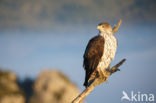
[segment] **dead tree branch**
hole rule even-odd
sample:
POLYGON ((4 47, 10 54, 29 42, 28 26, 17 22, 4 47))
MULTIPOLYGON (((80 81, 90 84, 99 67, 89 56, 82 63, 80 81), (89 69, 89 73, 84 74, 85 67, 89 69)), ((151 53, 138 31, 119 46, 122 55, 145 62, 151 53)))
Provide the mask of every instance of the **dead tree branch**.
POLYGON ((118 29, 120 26, 122 22, 121 18, 120 20, 117 25, 118 26, 115 25, 112 31, 113 34, 118 31, 118 29))
POLYGON ((120 70, 118 68, 127 60, 125 59, 124 59, 119 62, 119 63, 112 67, 110 71, 108 71, 108 77, 104 77, 102 78, 98 76, 94 79, 92 83, 80 94, 71 102, 73 103, 79 103, 87 96, 91 93, 96 86, 106 81, 109 76, 114 73, 120 70))

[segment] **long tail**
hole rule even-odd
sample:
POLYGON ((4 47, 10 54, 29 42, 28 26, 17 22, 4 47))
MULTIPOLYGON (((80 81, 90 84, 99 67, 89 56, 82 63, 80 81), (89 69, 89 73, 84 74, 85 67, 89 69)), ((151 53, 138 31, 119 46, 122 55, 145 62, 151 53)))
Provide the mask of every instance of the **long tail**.
POLYGON ((88 82, 89 76, 86 70, 85 80, 83 85, 86 87, 88 86, 88 82))
POLYGON ((87 87, 91 84, 89 84, 91 80, 95 79, 97 71, 96 73, 96 71, 92 72, 89 72, 89 73, 86 71, 85 81, 83 85, 86 87, 87 87))

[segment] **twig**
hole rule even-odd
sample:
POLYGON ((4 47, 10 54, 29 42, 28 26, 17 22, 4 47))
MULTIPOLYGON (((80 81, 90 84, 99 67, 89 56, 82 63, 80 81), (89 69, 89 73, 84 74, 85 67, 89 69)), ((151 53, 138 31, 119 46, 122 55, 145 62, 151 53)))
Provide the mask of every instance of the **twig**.
POLYGON ((120 18, 120 20, 117 25, 116 27, 115 25, 112 32, 113 34, 118 31, 118 27, 119 29, 121 22, 122 24, 122 20, 120 18))
POLYGON ((87 96, 91 93, 96 86, 106 81, 109 76, 114 73, 118 71, 119 69, 118 68, 127 60, 125 59, 124 59, 119 62, 119 63, 112 67, 110 71, 108 71, 108 77, 102 77, 104 78, 98 77, 96 77, 92 83, 80 94, 71 102, 73 103, 79 103, 87 96))

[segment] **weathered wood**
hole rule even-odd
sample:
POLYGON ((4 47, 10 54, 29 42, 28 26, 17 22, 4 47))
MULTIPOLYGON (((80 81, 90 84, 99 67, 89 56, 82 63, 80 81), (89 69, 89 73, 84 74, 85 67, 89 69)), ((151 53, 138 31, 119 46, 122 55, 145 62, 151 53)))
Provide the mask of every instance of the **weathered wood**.
MULTIPOLYGON (((100 78, 102 77, 97 76, 89 86, 80 94, 71 102, 74 103, 79 103, 87 96, 91 93, 96 86, 106 81, 107 79, 107 77, 100 78)), ((108 75, 110 75, 108 77, 112 74, 120 70, 118 68, 127 60, 125 59, 122 60, 117 64, 111 68, 112 69, 108 71, 108 75)))
POLYGON ((120 20, 117 25, 118 26, 115 25, 112 31, 113 34, 118 31, 119 28, 121 23, 122 23, 122 22, 121 18, 120 20))

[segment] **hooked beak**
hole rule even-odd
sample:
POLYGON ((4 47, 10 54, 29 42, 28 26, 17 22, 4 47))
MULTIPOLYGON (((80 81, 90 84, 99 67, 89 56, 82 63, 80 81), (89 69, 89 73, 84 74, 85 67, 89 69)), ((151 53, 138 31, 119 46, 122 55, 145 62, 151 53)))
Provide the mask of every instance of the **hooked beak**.
POLYGON ((100 26, 97 26, 97 29, 100 30, 100 26))

